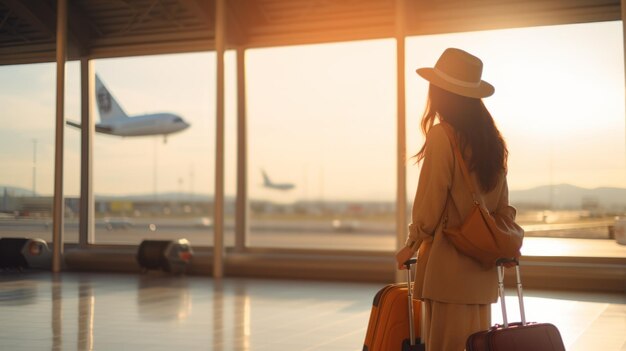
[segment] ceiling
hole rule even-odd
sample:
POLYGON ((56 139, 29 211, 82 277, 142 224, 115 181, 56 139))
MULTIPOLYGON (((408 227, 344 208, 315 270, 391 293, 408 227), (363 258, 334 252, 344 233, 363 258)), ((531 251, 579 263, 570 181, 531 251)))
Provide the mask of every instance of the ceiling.
MULTIPOLYGON (((242 47, 247 48, 386 38, 392 37, 531 26, 621 20, 620 0, 226 0, 226 44, 228 48, 242 47)), ((215 0, 68 0, 68 59, 114 57, 214 50, 215 46, 215 0)), ((56 0, 0 0, 0 65, 55 61, 56 0)))

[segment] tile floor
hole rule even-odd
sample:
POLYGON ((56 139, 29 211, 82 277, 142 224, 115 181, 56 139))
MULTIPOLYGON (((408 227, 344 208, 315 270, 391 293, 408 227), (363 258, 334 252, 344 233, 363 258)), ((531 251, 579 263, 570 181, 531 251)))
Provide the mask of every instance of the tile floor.
MULTIPOLYGON (((6 273, 0 273, 0 350, 204 350, 227 351, 265 350, 272 351, 293 350, 356 351, 361 350, 373 296, 381 284, 243 279, 225 279, 220 281, 198 276, 174 277, 153 273, 143 275, 121 274, 65 273, 56 276, 46 272, 6 273)), ((525 294, 526 312, 528 320, 554 323, 559 328, 568 350, 626 351, 626 296, 616 294, 541 291, 527 290, 525 294)), ((511 307, 509 319, 518 319, 515 291, 507 293, 507 301, 511 307)), ((493 322, 500 321, 499 304, 493 307, 493 322)))

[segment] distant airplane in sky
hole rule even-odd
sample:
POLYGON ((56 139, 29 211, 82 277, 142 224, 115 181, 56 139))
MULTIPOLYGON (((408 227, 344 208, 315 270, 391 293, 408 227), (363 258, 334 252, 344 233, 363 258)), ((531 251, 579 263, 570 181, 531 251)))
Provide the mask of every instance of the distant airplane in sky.
MULTIPOLYGON (((102 82, 97 74, 96 77, 96 100, 100 117, 100 122, 95 125, 95 132, 125 137, 136 136, 163 135, 165 143, 167 140, 167 135, 184 130, 191 126, 179 116, 171 113, 160 113, 132 116, 128 116, 102 82)), ((74 127, 81 128, 81 124, 67 120, 67 124, 74 127)))
POLYGON ((294 189, 295 185, 291 183, 273 183, 268 176, 264 170, 261 170, 263 177, 264 181, 263 186, 267 188, 284 191, 294 189))

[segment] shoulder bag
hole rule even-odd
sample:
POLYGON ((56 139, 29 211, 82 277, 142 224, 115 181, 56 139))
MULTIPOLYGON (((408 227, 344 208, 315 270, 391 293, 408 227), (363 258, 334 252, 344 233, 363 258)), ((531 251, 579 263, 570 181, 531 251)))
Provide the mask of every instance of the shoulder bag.
POLYGON ((524 230, 510 218, 506 216, 500 216, 497 220, 479 201, 468 170, 461 153, 451 126, 446 123, 441 123, 448 135, 462 172, 472 196, 474 204, 470 214, 465 219, 461 226, 456 228, 444 228, 443 232, 456 248, 460 252, 477 260, 486 268, 494 266, 498 258, 516 258, 520 256, 520 249, 522 245, 524 230))

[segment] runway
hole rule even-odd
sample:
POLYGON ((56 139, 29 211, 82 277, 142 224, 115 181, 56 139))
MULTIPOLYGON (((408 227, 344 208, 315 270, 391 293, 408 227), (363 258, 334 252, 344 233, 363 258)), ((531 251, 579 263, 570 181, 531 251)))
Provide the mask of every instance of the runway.
MULTIPOLYGON (((394 223, 386 221, 372 221, 352 222, 348 225, 338 226, 330 220, 310 220, 273 220, 251 221, 249 233, 245 242, 249 247, 327 249, 377 251, 395 251, 396 244, 394 223)), ((133 218, 125 221, 119 220, 106 221, 102 219, 97 219, 95 231, 95 244, 116 244, 137 245, 145 239, 166 240, 186 238, 195 246, 213 246, 213 226, 196 218, 183 219, 143 218, 133 218)), ((609 239, 609 222, 605 221, 592 222, 526 225, 526 237, 546 237, 559 238, 563 237, 593 239, 609 239)), ((31 237, 40 238, 50 242, 52 238, 52 227, 50 219, 1 219, 0 224, 0 237, 31 237)), ((78 243, 78 223, 76 219, 66 219, 64 229, 64 243, 78 243)), ((226 246, 234 246, 234 219, 225 219, 224 240, 226 246)))
MULTIPOLYGON (((247 242, 249 246, 261 247, 284 248, 345 249, 349 250, 353 249, 379 251, 395 250, 395 237, 393 224, 372 222, 351 231, 346 229, 335 230, 330 221, 306 221, 296 222, 264 221, 251 224, 247 242)), ((165 240, 187 238, 194 246, 213 246, 213 227, 199 224, 197 220, 173 219, 132 219, 132 225, 108 229, 103 221, 97 221, 95 233, 95 244, 138 244, 144 239, 165 240)), ((43 239, 49 242, 52 240, 52 228, 50 220, 15 219, 15 220, 0 220, 0 237, 34 237, 43 239)), ((75 220, 65 221, 64 232, 64 243, 78 243, 78 224, 75 220)), ((225 220, 224 239, 226 246, 234 246, 234 220, 225 220)))

